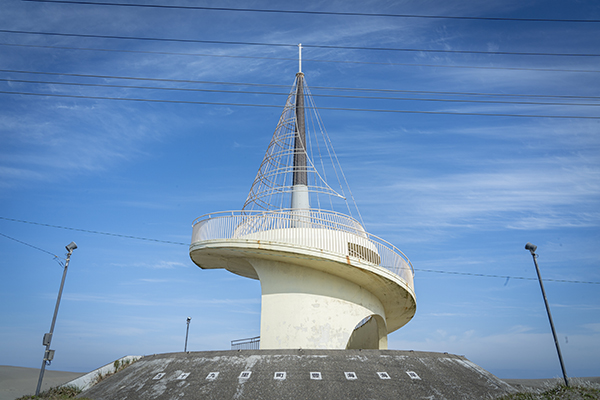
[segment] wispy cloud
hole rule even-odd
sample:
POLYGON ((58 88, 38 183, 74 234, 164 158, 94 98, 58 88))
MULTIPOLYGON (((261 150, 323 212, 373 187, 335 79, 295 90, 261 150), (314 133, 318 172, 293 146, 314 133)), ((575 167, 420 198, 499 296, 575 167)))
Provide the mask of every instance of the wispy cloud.
POLYGON ((137 268, 160 269, 169 269, 182 268, 180 267, 186 268, 190 266, 181 262, 160 260, 155 262, 150 263, 138 262, 123 264, 119 263, 115 263, 112 265, 119 267, 131 267, 137 268))
POLYGON ((171 306, 180 306, 184 304, 189 307, 193 307, 211 305, 240 306, 253 305, 260 304, 260 298, 200 298, 189 298, 151 299, 144 295, 130 295, 109 293, 107 294, 95 294, 72 293, 64 295, 64 299, 67 301, 84 302, 104 304, 111 304, 125 306, 160 307, 171 306))
POLYGON ((478 227, 484 221, 488 229, 494 226, 512 229, 535 229, 557 227, 587 227, 600 225, 600 214, 596 209, 600 195, 600 169, 592 166, 578 166, 565 160, 555 164, 550 162, 535 166, 521 162, 520 166, 499 166, 488 172, 448 173, 437 176, 414 176, 388 177, 395 182, 378 189, 371 201, 387 202, 402 210, 402 218, 413 226, 427 227, 459 226, 478 227))

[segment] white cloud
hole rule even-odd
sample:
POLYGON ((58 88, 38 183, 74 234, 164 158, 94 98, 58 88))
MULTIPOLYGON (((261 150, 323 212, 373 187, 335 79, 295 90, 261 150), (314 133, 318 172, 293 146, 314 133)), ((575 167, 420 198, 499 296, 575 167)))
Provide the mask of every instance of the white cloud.
POLYGON ((182 267, 185 268, 189 267, 189 265, 181 262, 160 260, 155 262, 135 262, 123 264, 124 263, 113 263, 114 266, 119 267, 133 267, 137 268, 158 269, 173 269, 182 267))

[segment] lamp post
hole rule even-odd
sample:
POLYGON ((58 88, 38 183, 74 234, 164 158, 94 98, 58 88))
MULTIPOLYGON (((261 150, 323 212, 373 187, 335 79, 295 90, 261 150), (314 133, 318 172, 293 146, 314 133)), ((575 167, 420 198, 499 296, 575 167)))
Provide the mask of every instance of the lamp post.
POLYGON ((552 319, 550 310, 544 288, 542 280, 537 261, 537 256, 535 253, 537 246, 532 244, 529 242, 525 245, 525 249, 530 251, 534 262, 540 286, 544 301, 552 332, 560 363, 566 387, 570 386, 569 385, 568 380, 562 356, 559 344, 552 319))
POLYGON ((42 364, 39 378, 35 394, 38 397, 41 387, 46 365, 49 365, 53 359, 55 350, 50 350, 51 341, 58 312, 66 276, 71 254, 78 247, 73 241, 65 247, 68 252, 63 272, 62 279, 53 316, 50 331, 49 333, 44 334, 43 343, 46 347, 42 364))
POLYGON ((191 317, 187 317, 186 323, 187 321, 186 335, 184 351, 185 353, 187 350, 187 344, 188 340, 189 326, 191 319, 191 317))

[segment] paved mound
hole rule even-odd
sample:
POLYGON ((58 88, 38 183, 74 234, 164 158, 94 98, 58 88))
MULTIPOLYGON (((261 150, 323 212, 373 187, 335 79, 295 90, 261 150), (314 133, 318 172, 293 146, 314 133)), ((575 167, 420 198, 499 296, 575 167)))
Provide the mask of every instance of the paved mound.
POLYGON ((202 399, 419 399, 484 399, 515 392, 513 388, 493 375, 461 356, 439 353, 384 350, 243 350, 162 354, 145 357, 129 367, 99 383, 81 395, 96 400, 122 399, 135 400, 202 399))

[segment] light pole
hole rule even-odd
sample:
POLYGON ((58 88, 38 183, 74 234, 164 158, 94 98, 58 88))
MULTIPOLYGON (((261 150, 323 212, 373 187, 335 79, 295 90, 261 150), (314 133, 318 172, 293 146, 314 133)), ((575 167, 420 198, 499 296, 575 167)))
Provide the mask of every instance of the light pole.
POLYGON ((63 289, 71 254, 78 247, 73 241, 65 247, 68 252, 63 272, 62 279, 58 295, 51 326, 49 333, 44 334, 43 343, 46 347, 36 390, 35 395, 38 396, 41 388, 46 365, 49 365, 53 359, 55 350, 50 350, 51 341, 58 312, 63 289))
POLYGON ((186 322, 187 320, 186 336, 184 350, 185 353, 187 350, 187 344, 188 340, 189 326, 191 319, 191 317, 187 317, 187 318, 186 322))
POLYGON ((566 387, 570 386, 569 385, 568 380, 562 356, 559 344, 552 319, 550 310, 544 288, 542 280, 537 261, 537 256, 535 253, 537 246, 532 244, 529 242, 525 245, 525 249, 530 251, 533 258, 539 282, 545 305, 551 328, 559 359, 566 387))

